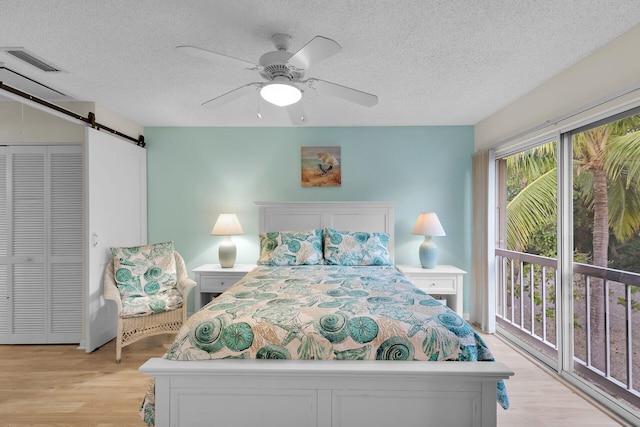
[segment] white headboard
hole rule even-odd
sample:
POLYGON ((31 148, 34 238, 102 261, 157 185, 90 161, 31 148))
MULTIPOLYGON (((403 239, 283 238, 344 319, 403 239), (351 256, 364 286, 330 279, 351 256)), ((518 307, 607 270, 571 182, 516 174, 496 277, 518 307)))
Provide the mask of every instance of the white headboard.
POLYGON ((394 212, 395 202, 337 202, 255 202, 259 209, 259 232, 280 231, 332 228, 344 231, 382 232, 390 234, 389 245, 389 253, 392 261, 394 257, 394 212))

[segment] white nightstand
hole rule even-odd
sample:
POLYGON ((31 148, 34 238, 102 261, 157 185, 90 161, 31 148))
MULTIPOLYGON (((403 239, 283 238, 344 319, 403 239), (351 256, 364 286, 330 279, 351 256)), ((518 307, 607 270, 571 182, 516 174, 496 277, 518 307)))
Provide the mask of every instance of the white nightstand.
POLYGON ((199 310, 200 308, 210 302, 213 295, 221 293, 236 283, 249 272, 257 266, 253 264, 236 264, 232 267, 228 268, 223 268, 218 264, 205 264, 193 270, 197 284, 194 300, 195 310, 199 310))
POLYGON ((431 269, 425 269, 418 265, 397 265, 396 268, 418 287, 431 295, 444 295, 451 296, 448 300, 448 306, 455 311, 461 316, 463 316, 463 277, 466 272, 456 267, 449 265, 438 265, 431 269))

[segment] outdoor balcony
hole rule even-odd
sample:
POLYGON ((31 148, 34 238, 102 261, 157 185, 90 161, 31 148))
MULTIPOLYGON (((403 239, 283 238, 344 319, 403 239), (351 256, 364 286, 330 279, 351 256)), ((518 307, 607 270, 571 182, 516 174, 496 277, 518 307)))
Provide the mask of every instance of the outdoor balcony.
MULTIPOLYGON (((640 408, 640 315, 634 295, 640 288, 640 274, 577 263, 573 263, 572 311, 573 321, 569 329, 573 335, 573 363, 570 369, 589 387, 603 391, 612 400, 617 400, 636 411, 640 408)), ((561 319, 556 316, 559 312, 556 302, 560 301, 556 259, 500 249, 496 249, 497 304, 496 308, 497 324, 504 334, 516 340, 530 352, 535 353, 547 365, 557 369, 559 350, 557 346, 561 319)))

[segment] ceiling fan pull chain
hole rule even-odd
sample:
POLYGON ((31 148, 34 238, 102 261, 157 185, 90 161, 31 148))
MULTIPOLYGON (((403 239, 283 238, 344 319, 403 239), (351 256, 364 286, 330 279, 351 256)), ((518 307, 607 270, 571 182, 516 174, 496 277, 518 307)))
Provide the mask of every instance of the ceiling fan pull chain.
POLYGON ((259 119, 263 118, 262 117, 260 110, 260 98, 259 88, 257 88, 256 91, 257 113, 257 118, 259 119))

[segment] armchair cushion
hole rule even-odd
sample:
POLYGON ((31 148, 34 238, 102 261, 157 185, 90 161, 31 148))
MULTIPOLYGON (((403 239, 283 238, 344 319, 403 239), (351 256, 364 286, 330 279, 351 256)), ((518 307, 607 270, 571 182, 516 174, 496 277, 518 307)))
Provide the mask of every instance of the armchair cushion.
POLYGON ((177 287, 176 267, 173 242, 165 242, 151 245, 128 247, 112 247, 111 251, 114 258, 114 276, 122 301, 121 317, 133 317, 174 310, 182 306, 183 298, 177 287))

